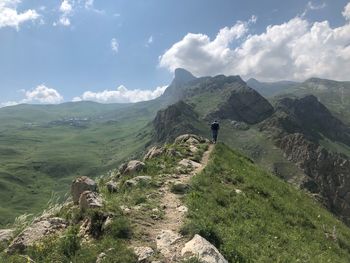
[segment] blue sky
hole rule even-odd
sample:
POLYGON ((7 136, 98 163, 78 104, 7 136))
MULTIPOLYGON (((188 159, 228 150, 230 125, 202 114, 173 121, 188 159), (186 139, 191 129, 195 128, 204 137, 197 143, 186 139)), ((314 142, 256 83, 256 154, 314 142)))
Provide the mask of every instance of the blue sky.
POLYGON ((350 5, 348 0, 326 1, 290 1, 268 0, 264 1, 256 0, 235 1, 231 0, 210 1, 206 0, 66 0, 0 0, 0 104, 4 106, 19 103, 56 103, 73 100, 93 100, 101 102, 125 102, 151 99, 160 95, 171 81, 175 67, 185 67, 197 75, 239 74, 244 78, 254 77, 267 81, 283 79, 302 80, 312 76, 346 80, 350 80, 345 68, 350 68, 350 5))

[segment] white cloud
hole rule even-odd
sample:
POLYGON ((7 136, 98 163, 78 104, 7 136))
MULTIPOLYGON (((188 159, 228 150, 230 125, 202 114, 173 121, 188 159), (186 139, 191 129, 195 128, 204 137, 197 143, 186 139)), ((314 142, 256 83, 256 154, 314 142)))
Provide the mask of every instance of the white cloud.
POLYGON ((36 10, 30 9, 24 11, 20 13, 17 12, 17 6, 22 2, 19 0, 0 0, 0 28, 5 27, 12 27, 17 29, 18 30, 20 25, 28 21, 33 21, 39 18, 40 16, 37 12, 36 10))
POLYGON ((318 10, 322 9, 326 7, 326 3, 324 1, 323 3, 318 5, 313 3, 311 2, 313 1, 309 1, 307 5, 307 8, 311 10, 318 10))
POLYGON ((146 47, 148 47, 152 44, 154 40, 152 34, 147 40, 146 47))
MULTIPOLYGON (((271 25, 267 27, 265 32, 246 36, 249 31, 249 23, 239 22, 231 28, 222 28, 213 41, 206 34, 187 34, 183 39, 176 43, 161 56, 159 63, 161 67, 167 68, 171 71, 178 67, 186 68, 197 75, 232 74, 240 74, 243 78, 254 77, 263 80, 278 80, 283 79, 302 80, 312 76, 345 80, 350 80, 349 70, 350 66, 350 25, 348 21, 342 26, 335 28, 331 28, 328 21, 310 23, 302 17, 296 17, 280 25, 271 25)), ((348 4, 343 13, 344 17, 350 20, 350 4, 348 4)))
MULTIPOLYGON (((176 67, 183 67, 190 70, 197 75, 203 75, 222 72, 227 67, 230 62, 229 57, 232 56, 230 46, 232 42, 241 38, 248 32, 248 26, 249 22, 238 21, 232 28, 226 27, 221 29, 214 40, 211 41, 207 35, 203 34, 195 34, 189 33, 180 41, 176 43, 160 57, 160 66, 168 68, 173 71, 176 67)), ((257 20, 254 15, 251 20, 252 22, 257 20)))
POLYGON ((115 54, 117 54, 119 50, 119 44, 116 38, 112 38, 110 44, 110 46, 112 50, 115 54))
POLYGON ((343 10, 342 15, 346 18, 344 19, 350 20, 350 1, 344 8, 344 12, 343 10))
POLYGON ((23 103, 31 103, 50 104, 57 104, 62 102, 63 101, 63 97, 61 96, 57 90, 48 87, 43 84, 38 86, 34 89, 29 91, 25 91, 25 97, 27 97, 20 102, 23 103))
POLYGON ((62 102, 64 98, 60 94, 57 90, 48 87, 43 84, 39 85, 35 88, 31 90, 19 90, 24 94, 25 98, 19 101, 11 101, 0 103, 0 108, 3 107, 12 106, 25 103, 34 104, 58 104, 62 102))
POLYGON ((325 2, 324 2, 321 4, 315 4, 311 1, 309 1, 306 6, 304 11, 301 15, 301 17, 305 17, 307 13, 311 10, 313 11, 315 10, 319 10, 325 8, 327 6, 325 2))
POLYGON ((138 89, 130 90, 125 87, 126 86, 121 85, 115 90, 106 90, 99 92, 85 91, 82 96, 73 98, 73 101, 93 101, 101 103, 132 103, 142 101, 146 101, 154 99, 158 97, 163 94, 167 86, 160 86, 153 90, 142 90, 138 89))
POLYGON ((58 24, 65 26, 70 26, 71 22, 70 21, 70 16, 72 15, 73 9, 73 2, 70 0, 63 0, 59 8, 59 10, 61 13, 60 17, 57 23, 56 22, 52 25, 56 26, 58 24))

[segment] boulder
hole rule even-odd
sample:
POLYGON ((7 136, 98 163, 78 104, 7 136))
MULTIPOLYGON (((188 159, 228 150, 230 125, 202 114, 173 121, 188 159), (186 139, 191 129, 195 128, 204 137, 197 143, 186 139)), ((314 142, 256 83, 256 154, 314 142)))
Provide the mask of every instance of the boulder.
POLYGON ((81 210, 84 210, 94 208, 101 208, 103 205, 103 201, 101 197, 98 193, 90 191, 86 191, 82 193, 79 200, 79 205, 81 210))
POLYGON ((17 251, 22 252, 28 247, 33 245, 34 243, 39 241, 48 235, 56 233, 61 230, 65 229, 67 227, 67 223, 64 219, 55 217, 51 218, 41 221, 35 221, 32 225, 28 227, 20 234, 13 240, 8 249, 8 253, 11 254, 17 251))
POLYGON ((199 136, 192 134, 184 134, 179 136, 175 139, 175 143, 178 144, 184 143, 193 144, 203 143, 207 141, 203 138, 199 136))
POLYGON ((13 238, 14 234, 14 230, 12 229, 1 229, 0 232, 0 244, 3 243, 5 243, 9 241, 13 238))
POLYGON ((120 174, 123 174, 128 165, 128 163, 123 163, 119 166, 118 170, 120 174))
POLYGON ((113 193, 118 192, 118 188, 119 188, 117 183, 113 181, 110 181, 106 183, 106 186, 109 193, 113 193))
POLYGON ((216 247, 212 245, 212 244, 202 237, 198 235, 195 235, 193 239, 186 243, 184 247, 181 252, 182 256, 188 257, 192 257, 194 256, 198 258, 201 262, 206 263, 228 263, 228 262, 221 254, 217 249, 216 247))
POLYGON ((178 240, 182 238, 183 237, 179 234, 171 230, 162 230, 160 234, 158 235, 156 240, 157 248, 163 255, 168 255, 170 252, 171 254, 172 245, 176 243, 178 240))
POLYGON ((143 262, 153 255, 154 254, 154 250, 150 247, 135 247, 134 250, 135 255, 138 257, 138 262, 143 262))
POLYGON ((179 165, 184 167, 187 168, 198 168, 202 165, 200 163, 187 159, 182 159, 179 163, 179 165))
POLYGON ((137 160, 131 160, 133 161, 129 161, 126 167, 122 173, 123 174, 131 174, 131 175, 141 171, 144 167, 146 165, 142 162, 137 160))
POLYGON ((140 184, 141 183, 149 183, 152 179, 152 177, 150 176, 138 176, 132 179, 128 179, 130 180, 125 181, 125 185, 128 187, 134 187, 140 184))
POLYGON ((74 180, 71 187, 71 192, 73 199, 74 204, 78 204, 79 202, 80 195, 85 191, 91 191, 96 192, 99 190, 95 181, 85 176, 81 176, 83 177, 79 177, 74 180))
POLYGON ((155 146, 151 148, 147 153, 144 158, 144 160, 148 160, 159 156, 164 153, 165 149, 163 147, 159 147, 155 146))
POLYGON ((184 194, 188 192, 190 188, 190 185, 185 183, 179 182, 175 182, 171 187, 171 192, 177 194, 184 194))

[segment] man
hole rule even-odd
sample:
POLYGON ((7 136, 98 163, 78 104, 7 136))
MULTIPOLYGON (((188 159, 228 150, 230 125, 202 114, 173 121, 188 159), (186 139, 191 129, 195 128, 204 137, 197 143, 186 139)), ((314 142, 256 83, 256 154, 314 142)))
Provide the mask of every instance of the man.
POLYGON ((213 143, 215 144, 217 141, 218 132, 220 128, 220 126, 217 120, 213 120, 215 121, 211 124, 211 129, 212 133, 213 143))

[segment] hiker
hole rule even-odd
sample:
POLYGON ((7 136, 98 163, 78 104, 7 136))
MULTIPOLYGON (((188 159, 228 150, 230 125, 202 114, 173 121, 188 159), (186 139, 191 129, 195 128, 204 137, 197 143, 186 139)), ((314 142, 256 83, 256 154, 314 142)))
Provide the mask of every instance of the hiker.
POLYGON ((217 120, 213 120, 215 121, 211 124, 211 129, 212 133, 213 143, 215 144, 217 141, 218 132, 220 128, 220 126, 217 120))

